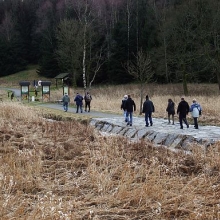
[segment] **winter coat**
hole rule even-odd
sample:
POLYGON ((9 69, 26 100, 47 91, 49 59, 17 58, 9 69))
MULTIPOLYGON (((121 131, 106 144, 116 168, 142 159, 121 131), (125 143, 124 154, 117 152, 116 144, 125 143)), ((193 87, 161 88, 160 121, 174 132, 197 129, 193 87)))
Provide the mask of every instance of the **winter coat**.
POLYGON ((70 99, 68 95, 67 94, 63 96, 62 101, 64 103, 69 103, 70 101, 70 99))
POLYGON ((83 97, 79 94, 77 94, 74 100, 76 103, 77 104, 75 105, 82 106, 83 97))
POLYGON ((125 112, 126 108, 125 110, 125 104, 127 100, 128 99, 123 98, 122 101, 121 106, 121 110, 122 108, 125 112))
POLYGON ((193 103, 190 107, 190 111, 193 118, 198 118, 199 116, 199 112, 202 111, 201 106, 197 103, 193 103))
POLYGON ((151 112, 151 113, 155 111, 155 109, 152 101, 148 99, 144 102, 143 107, 143 108, 142 112, 144 113, 151 112))
POLYGON ((184 100, 182 100, 179 104, 177 110, 177 114, 179 114, 183 116, 186 116, 188 114, 189 110, 189 104, 184 100))
POLYGON ((166 111, 167 111, 169 115, 174 115, 175 113, 175 103, 171 101, 172 102, 168 102, 168 107, 167 105, 166 111))
POLYGON ((125 110, 127 110, 127 112, 131 112, 136 111, 136 105, 134 101, 130 98, 128 98, 125 103, 125 110))

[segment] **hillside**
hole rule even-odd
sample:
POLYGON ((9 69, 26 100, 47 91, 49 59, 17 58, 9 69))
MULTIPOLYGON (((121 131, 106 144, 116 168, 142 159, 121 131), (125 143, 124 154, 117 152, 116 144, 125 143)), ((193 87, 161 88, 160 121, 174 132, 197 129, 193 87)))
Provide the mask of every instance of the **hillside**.
POLYGON ((38 66, 37 66, 29 65, 26 70, 22 71, 13 74, 7 75, 9 76, 0 77, 0 83, 1 87, 10 87, 14 88, 19 87, 19 82, 22 81, 28 81, 32 84, 34 80, 38 81, 39 80, 52 81, 54 82, 56 80, 49 78, 43 77, 38 75, 37 70, 38 66))

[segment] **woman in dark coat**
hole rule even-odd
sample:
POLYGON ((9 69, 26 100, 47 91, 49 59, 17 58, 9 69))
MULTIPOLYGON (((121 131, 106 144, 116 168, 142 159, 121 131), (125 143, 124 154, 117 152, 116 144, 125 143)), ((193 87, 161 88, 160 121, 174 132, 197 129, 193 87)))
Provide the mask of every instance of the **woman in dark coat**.
POLYGON ((166 110, 168 114, 168 124, 170 124, 170 116, 172 116, 172 123, 174 126, 174 122, 175 108, 175 103, 171 100, 173 99, 168 99, 168 104, 166 110))

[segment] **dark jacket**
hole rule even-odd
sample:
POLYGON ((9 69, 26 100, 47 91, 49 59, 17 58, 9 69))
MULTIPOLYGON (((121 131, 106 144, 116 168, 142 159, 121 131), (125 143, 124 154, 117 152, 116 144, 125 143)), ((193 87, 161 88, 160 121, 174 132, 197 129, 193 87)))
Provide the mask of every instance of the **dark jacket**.
POLYGON ((182 100, 179 104, 177 110, 177 114, 181 114, 182 116, 186 116, 188 114, 189 110, 189 104, 184 100, 182 100))
POLYGON ((136 105, 134 101, 130 98, 128 98, 125 103, 125 110, 127 110, 127 112, 131 112, 136 111, 136 105))
POLYGON ((91 102, 92 98, 92 97, 88 92, 84 97, 85 102, 91 102))
POLYGON ((154 106, 152 101, 148 99, 147 98, 143 105, 143 110, 142 111, 143 113, 150 112, 154 112, 155 110, 154 106))
POLYGON ((121 110, 122 108, 125 112, 125 109, 126 111, 125 104, 127 100, 128 99, 123 99, 121 105, 121 110))
POLYGON ((166 111, 169 113, 167 114, 174 115, 175 113, 175 103, 171 101, 167 103, 169 104, 168 105, 166 109, 166 111))
POLYGON ((79 94, 77 94, 74 100, 76 103, 76 105, 82 105, 83 97, 79 94))

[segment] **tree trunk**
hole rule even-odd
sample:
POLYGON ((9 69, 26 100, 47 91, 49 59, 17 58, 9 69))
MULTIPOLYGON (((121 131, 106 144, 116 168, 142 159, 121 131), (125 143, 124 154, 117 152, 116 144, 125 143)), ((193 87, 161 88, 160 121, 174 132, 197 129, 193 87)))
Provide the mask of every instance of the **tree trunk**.
POLYGON ((220 96, 220 72, 216 70, 217 79, 219 91, 218 92, 220 96))
POLYGON ((84 90, 85 92, 87 88, 86 73, 86 48, 87 50, 86 45, 86 40, 87 24, 87 14, 88 4, 86 0, 86 2, 84 14, 84 25, 83 40, 83 80, 84 90))
POLYGON ((164 44, 164 52, 165 66, 165 72, 167 83, 169 83, 168 71, 167 58, 167 46, 165 34, 163 34, 163 38, 164 38, 163 40, 164 44))
POLYGON ((183 85, 184 95, 187 96, 188 94, 187 80, 187 75, 184 69, 183 74, 183 85))
POLYGON ((139 113, 141 116, 142 112, 143 98, 143 96, 144 86, 142 82, 141 84, 140 95, 140 106, 139 113))
POLYGON ((87 86, 86 77, 86 25, 85 23, 84 33, 84 37, 83 35, 84 39, 84 42, 83 45, 84 43, 83 48, 83 80, 84 90, 86 91, 87 86))

